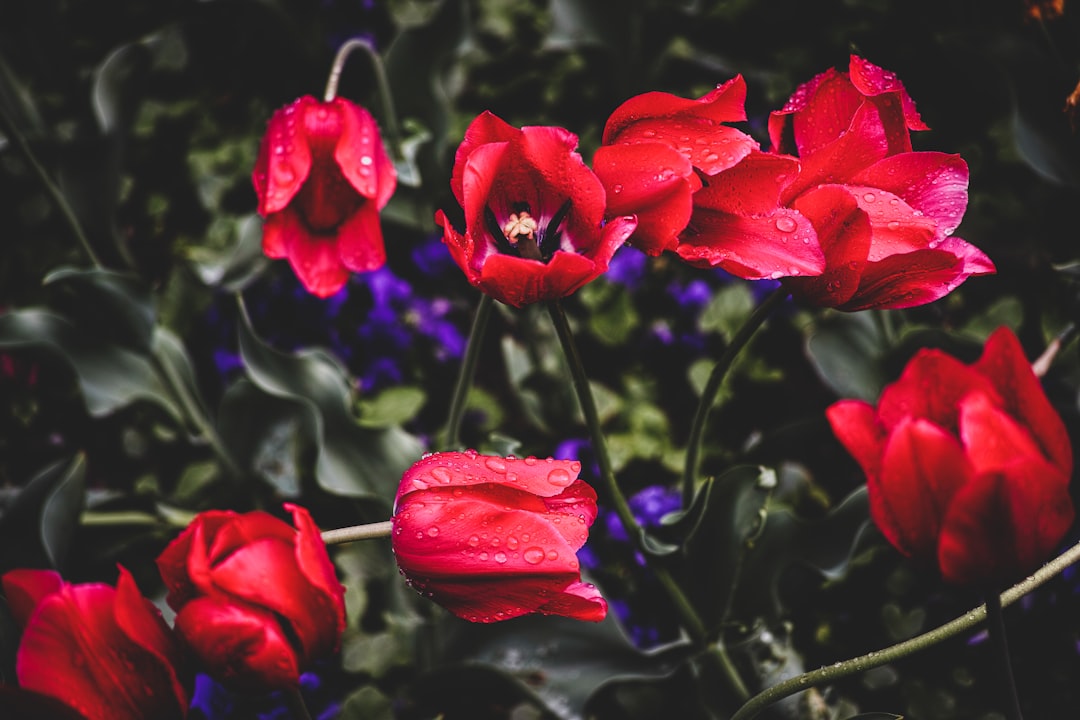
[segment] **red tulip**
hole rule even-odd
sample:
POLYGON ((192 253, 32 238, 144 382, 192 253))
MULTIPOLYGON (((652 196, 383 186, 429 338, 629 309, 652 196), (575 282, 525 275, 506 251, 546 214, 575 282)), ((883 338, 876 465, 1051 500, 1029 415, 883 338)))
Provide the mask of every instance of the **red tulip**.
POLYGON ((981 358, 970 367, 938 350, 922 350, 913 357, 898 381, 884 390, 876 408, 865 402, 845 399, 826 411, 835 434, 863 468, 867 478, 871 515, 888 540, 902 553, 926 564, 937 564, 945 581, 994 588, 1031 572, 1049 557, 1072 523, 1075 512, 1068 491, 1073 464, 1070 441, 1064 425, 1051 406, 1012 332, 1002 327, 989 338, 981 358))
MULTIPOLYGON (((121 566, 116 588, 98 583, 69 585, 54 571, 20 569, 7 572, 1 580, 13 616, 24 628, 16 659, 16 672, 21 689, 59 700, 88 720, 141 720, 145 718, 184 718, 189 701, 179 677, 180 657, 174 636, 156 608, 140 593, 130 574, 121 566)), ((30 695, 19 698, 19 702, 44 704, 30 695)))
POLYGON ((758 146, 751 137, 723 123, 747 120, 744 107, 747 86, 740 75, 693 101, 663 92, 651 92, 633 97, 618 107, 606 122, 602 144, 594 156, 594 169, 607 191, 608 217, 635 214, 638 219, 637 228, 628 242, 650 255, 660 255, 664 250, 676 250, 679 234, 690 220, 694 193, 703 186, 695 170, 710 177, 733 166, 758 146))
POLYGON ((635 228, 633 217, 616 217, 605 222, 605 191, 598 178, 586 167, 575 150, 578 137, 559 127, 513 127, 487 111, 472 121, 456 154, 451 183, 452 192, 465 211, 464 233, 455 228, 440 209, 435 220, 444 230, 443 240, 471 284, 503 303, 519 307, 542 300, 563 298, 606 271, 612 256, 635 228))
POLYGON ((259 212, 265 219, 263 230, 263 250, 271 258, 287 258, 306 289, 322 298, 341 290, 351 273, 379 269, 386 261, 379 213, 395 191, 397 173, 382 143, 376 122, 367 110, 339 97, 325 103, 307 95, 273 113, 252 174, 259 203, 259 212))
POLYGON ((338 580, 319 532, 305 509, 286 503, 296 528, 262 511, 240 514, 229 511, 204 511, 160 554, 157 563, 168 590, 167 603, 177 612, 175 628, 215 680, 235 688, 255 690, 298 686, 300 672, 313 661, 338 650, 345 623, 343 589, 338 580))
POLYGON ((968 168, 960 156, 934 152, 912 152, 910 130, 927 130, 898 77, 858 57, 851 56, 849 72, 827 71, 797 89, 783 109, 773 113, 768 124, 774 151, 798 154, 801 167, 796 178, 785 184, 780 201, 812 223, 827 263, 823 273, 812 277, 797 277, 784 281, 794 295, 811 304, 851 311, 869 308, 905 308, 932 302, 949 293, 970 276, 996 272, 992 263, 980 250, 952 235, 960 223, 967 203, 968 168))
POLYGON ((606 615, 607 604, 593 585, 582 582, 576 553, 584 544, 597 511, 595 490, 577 477, 581 465, 576 461, 486 456, 471 451, 431 454, 413 465, 403 476, 395 501, 392 541, 400 570, 412 587, 459 617, 474 622, 495 622, 533 613, 560 615, 582 620, 601 621, 606 615))

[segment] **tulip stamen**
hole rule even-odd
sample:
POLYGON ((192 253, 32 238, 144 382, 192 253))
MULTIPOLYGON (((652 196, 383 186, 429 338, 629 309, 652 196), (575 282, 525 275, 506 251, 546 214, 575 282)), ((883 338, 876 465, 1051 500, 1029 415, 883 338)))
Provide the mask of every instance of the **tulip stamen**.
POLYGON ((538 229, 538 223, 528 212, 523 210, 519 213, 512 213, 509 219, 502 227, 502 231, 504 235, 510 243, 516 245, 522 238, 535 241, 535 234, 538 229))

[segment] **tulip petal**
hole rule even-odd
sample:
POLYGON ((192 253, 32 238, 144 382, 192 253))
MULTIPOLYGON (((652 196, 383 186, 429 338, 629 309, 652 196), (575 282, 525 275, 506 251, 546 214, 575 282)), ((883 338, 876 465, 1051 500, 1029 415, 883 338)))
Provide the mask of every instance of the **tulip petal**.
MULTIPOLYGON (((660 118, 639 120, 619 134, 617 144, 663 143, 676 150, 696 168, 711 176, 731 168, 753 151, 758 149, 758 144, 753 138, 734 128, 690 117, 686 118, 660 118)), ((661 166, 656 170, 663 171, 665 166, 661 166)))
POLYGON ((368 272, 382 267, 387 262, 379 214, 374 203, 365 203, 339 228, 337 241, 340 260, 347 269, 353 272, 368 272))
POLYGON ((847 312, 870 308, 899 309, 921 305, 937 300, 951 292, 970 276, 995 272, 992 265, 985 269, 989 262, 981 252, 957 238, 950 238, 935 249, 928 249, 887 257, 879 262, 868 263, 864 269, 857 294, 853 300, 839 307, 847 312), (957 255, 956 250, 966 254, 957 255), (969 256, 975 261, 969 263, 969 256))
POLYGON ((946 581, 962 585, 978 585, 988 591, 995 591, 1033 571, 1052 554, 1073 523, 1074 509, 1066 484, 1046 480, 1055 474, 1054 467, 1038 458, 1025 457, 999 470, 978 475, 966 484, 955 496, 943 525, 938 556, 942 574, 946 581))
POLYGON ((943 429, 924 419, 903 419, 889 436, 882 459, 880 475, 876 481, 868 477, 871 516, 890 542, 904 554, 925 561, 936 557, 939 533, 954 496, 972 473, 964 449, 956 438, 943 429))
POLYGON ((998 393, 990 382, 985 378, 957 359, 939 349, 920 349, 907 364, 899 379, 882 392, 877 408, 878 419, 888 431, 897 426, 906 418, 915 417, 925 418, 958 437, 959 427, 958 405, 962 397, 973 391, 985 392, 991 397, 997 397, 998 393))
POLYGON ((272 613, 225 599, 210 597, 201 597, 188 602, 177 615, 174 627, 188 646, 192 648, 210 674, 221 681, 239 689, 260 690, 297 686, 299 682, 299 670, 295 653, 272 613))
POLYGON ((336 651, 345 628, 344 588, 339 581, 318 528, 315 524, 307 510, 294 504, 287 503, 283 506, 292 515, 293 523, 297 530, 297 536, 295 540, 295 557, 297 565, 312 588, 319 592, 318 609, 309 609, 309 614, 321 617, 334 616, 336 620, 336 630, 333 635, 332 650, 336 651))
POLYGON ((336 238, 312 236, 300 229, 288 235, 288 258, 291 266, 305 288, 313 294, 321 298, 325 298, 338 292, 348 280, 349 274, 339 255, 336 238))
POLYGON ((678 235, 686 226, 691 216, 694 191, 701 187, 701 183, 688 160, 671 147, 660 143, 606 145, 598 149, 594 157, 593 169, 607 191, 607 216, 632 215, 637 216, 637 227, 628 242, 653 257, 676 247, 678 235), (672 168, 669 172, 657 172, 662 167, 672 168))
POLYGON ((577 582, 565 588, 550 601, 538 608, 538 612, 542 614, 563 616, 590 622, 600 622, 605 618, 607 611, 607 604, 595 586, 589 583, 577 582))
POLYGON ((664 92, 647 92, 629 99, 620 105, 606 121, 602 143, 608 145, 623 141, 621 135, 625 129, 647 119, 695 119, 707 121, 711 124, 742 121, 747 119, 745 111, 746 83, 740 74, 697 99, 688 99, 664 92))
POLYGON ((861 171, 851 178, 851 184, 873 187, 894 194, 911 207, 937 222, 938 240, 951 235, 959 225, 966 209, 969 171, 966 162, 959 156, 936 152, 911 152, 886 157, 861 171))
POLYGON ((875 105, 863 102, 850 121, 850 126, 835 139, 809 154, 800 150, 801 171, 797 179, 784 191, 783 200, 786 204, 804 192, 819 185, 845 183, 860 172, 885 157, 888 150, 887 139, 875 105))
POLYGON ((876 419, 874 407, 865 401, 857 400, 841 400, 827 408, 826 413, 834 434, 861 467, 867 477, 877 477, 880 473, 881 462, 888 434, 876 419))
POLYGON ((187 694, 177 672, 183 663, 170 629, 155 606, 141 594, 131 574, 125 568, 120 567, 116 590, 114 612, 117 626, 124 633, 131 644, 143 650, 153 660, 138 662, 139 681, 128 679, 145 696, 144 701, 156 693, 163 693, 170 690, 174 700, 166 703, 170 707, 174 705, 187 709, 187 694))
POLYGON ((44 598, 24 632, 16 660, 16 669, 21 687, 54 697, 80 712, 89 720, 140 720, 145 717, 181 718, 184 707, 178 703, 168 670, 161 667, 156 657, 131 642, 118 625, 114 615, 116 589, 102 584, 84 584, 66 587, 44 598))
POLYGON ((304 127, 303 116, 317 102, 312 96, 304 96, 288 106, 275 111, 268 124, 267 130, 262 140, 253 173, 253 181, 259 201, 259 213, 265 217, 284 209, 298 192, 310 173, 312 158, 304 127))
POLYGON ((1072 476, 1073 454, 1068 433, 1060 417, 1052 407, 1031 367, 1017 338, 1009 329, 1003 327, 995 331, 987 340, 982 355, 973 368, 992 381, 1001 391, 1005 409, 1027 427, 1044 455, 1057 469, 1066 482, 1072 476))
POLYGON ((453 172, 451 179, 451 189, 459 204, 464 207, 466 203, 463 187, 463 171, 474 150, 486 144, 508 142, 519 137, 522 131, 510 125, 489 111, 484 111, 474 119, 466 130, 463 140, 456 150, 453 172))
POLYGON ((795 295, 814 304, 827 307, 842 306, 854 297, 859 288, 860 278, 865 268, 872 243, 873 234, 870 219, 845 186, 823 185, 809 191, 796 199, 793 207, 812 223, 825 259, 825 271, 818 276, 786 279, 785 283, 795 295))
POLYGON ((561 495, 577 478, 581 468, 580 462, 571 460, 503 457, 481 455, 473 451, 432 453, 417 461, 404 473, 395 500, 395 504, 405 493, 435 487, 467 487, 473 485, 505 485, 543 498, 561 495))
POLYGON ((573 613, 572 618, 593 621, 598 620, 598 603, 584 604, 575 585, 580 582, 577 572, 558 575, 519 575, 511 578, 500 574, 462 578, 454 577, 439 579, 428 584, 424 579, 409 577, 413 587, 457 616, 470 622, 487 623, 498 622, 534 613, 554 614, 560 608, 573 613), (560 596, 568 588, 574 588, 574 597, 563 600, 560 596))
MULTIPOLYGON (((358 193, 372 201, 377 211, 386 205, 393 193, 396 185, 396 172, 382 141, 377 124, 371 114, 364 108, 339 98, 329 102, 340 118, 340 130, 335 136, 334 158, 344 176, 358 193)), ((317 109, 308 113, 319 113, 317 109)))
POLYGON ((60 590, 65 584, 59 573, 51 570, 23 569, 14 569, 4 574, 0 580, 8 606, 16 622, 21 626, 26 625, 35 609, 45 597, 60 590))

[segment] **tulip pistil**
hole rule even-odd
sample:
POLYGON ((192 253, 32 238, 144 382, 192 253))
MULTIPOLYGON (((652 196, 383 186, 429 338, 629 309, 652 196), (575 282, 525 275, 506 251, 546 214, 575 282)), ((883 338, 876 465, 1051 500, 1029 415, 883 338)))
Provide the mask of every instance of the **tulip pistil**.
POLYGON ((501 226, 495 214, 489 207, 485 213, 485 223, 497 246, 501 252, 525 258, 547 262, 560 247, 561 226, 569 213, 571 203, 568 198, 555 214, 546 227, 541 229, 538 219, 532 216, 528 203, 516 203, 508 219, 501 226))

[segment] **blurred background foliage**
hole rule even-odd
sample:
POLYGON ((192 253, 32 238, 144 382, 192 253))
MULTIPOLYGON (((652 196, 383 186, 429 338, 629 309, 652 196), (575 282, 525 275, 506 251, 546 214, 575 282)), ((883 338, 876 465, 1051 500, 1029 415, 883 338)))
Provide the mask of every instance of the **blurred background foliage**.
MULTIPOLYGON (((719 625, 753 688, 913 636, 977 604, 908 567, 868 526, 859 470, 833 439, 821 411, 839 396, 873 399, 918 347, 941 346, 970 361, 989 331, 1004 323, 1016 329, 1032 357, 1077 320, 1080 271, 1080 120, 1067 101, 1080 80, 1080 6, 1012 0, 683 0, 160 0, 7 0, 0 28, 0 508, 0 572, 17 566, 58 567, 69 581, 113 580, 118 561, 131 569, 146 593, 162 593, 151 559, 196 512, 212 507, 279 510, 283 498, 303 503, 325 528, 386 519, 400 472, 426 450, 436 450, 477 296, 448 257, 431 218, 438 207, 459 214, 447 184, 454 151, 468 121, 486 109, 517 125, 556 124, 576 132, 589 162, 609 112, 633 94, 656 89, 694 98, 740 72, 749 84, 745 129, 766 145, 766 119, 799 84, 856 53, 900 76, 932 130, 915 136, 916 149, 961 153, 971 169, 969 209, 957 234, 983 249, 999 268, 931 306, 901 312, 817 313, 787 304, 736 363, 710 419, 701 470, 709 479, 689 516, 670 524, 691 417, 712 362, 769 287, 623 249, 608 273, 566 303, 598 395, 619 479, 641 519, 660 539, 656 558, 681 574, 709 622, 719 625), (351 37, 366 37, 383 55, 400 129, 399 189, 383 216, 389 261, 325 302, 305 294, 285 264, 263 259, 250 172, 270 113, 305 93, 320 96, 335 50, 351 37), (77 234, 101 261, 95 268, 77 234)), ((665 599, 616 520, 604 514, 581 558, 617 612, 599 627, 541 618, 470 628, 413 597, 394 572, 388 542, 334 549, 347 594, 350 624, 341 657, 309 678, 305 693, 326 700, 326 718, 702 717, 694 672, 665 599)), ((590 480, 588 443, 550 326, 541 310, 498 307, 489 326, 463 430, 463 443, 489 452, 580 457, 590 480)), ((977 633, 774 708, 775 717, 850 717, 862 708, 930 719, 993 718, 996 695, 982 636, 977 633)), ((1031 717, 1069 717, 1079 708, 1080 585, 1068 572, 1008 612, 1020 694, 1031 717)), ((1068 344, 1045 384, 1075 438, 1080 363, 1068 344)), ((390 131, 368 60, 357 52, 346 66, 338 94, 368 106, 390 131)), ((273 716, 273 699, 235 698, 199 706, 205 716, 273 716)), ((16 632, 0 614, 0 680, 12 683, 16 632)))

